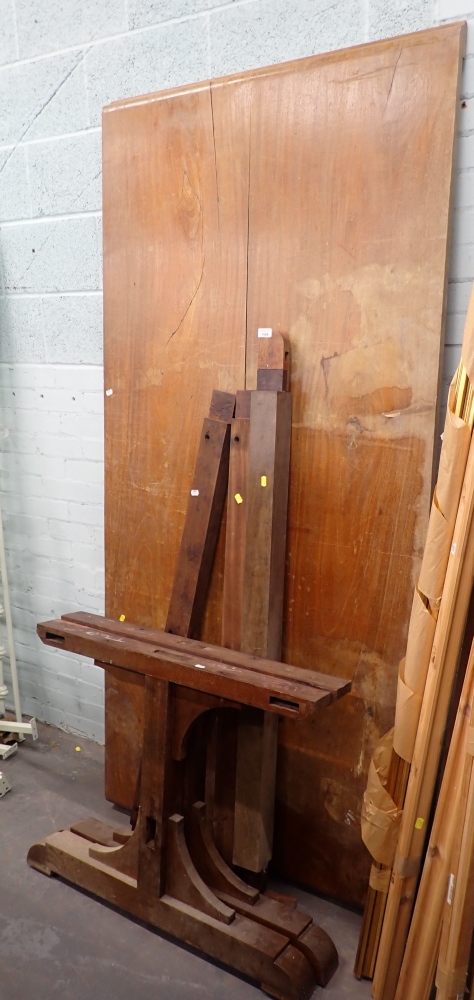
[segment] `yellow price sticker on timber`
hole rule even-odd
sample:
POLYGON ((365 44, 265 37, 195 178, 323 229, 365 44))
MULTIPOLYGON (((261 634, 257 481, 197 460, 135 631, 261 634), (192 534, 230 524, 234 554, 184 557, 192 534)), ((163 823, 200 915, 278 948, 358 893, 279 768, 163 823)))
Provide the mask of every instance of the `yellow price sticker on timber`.
POLYGON ((262 475, 261 478, 261 485, 262 487, 266 487, 267 483, 267 477, 264 475, 262 475))
POLYGON ((125 617, 126 617, 123 613, 121 616, 120 614, 119 621, 121 622, 125 621, 125 617))
POLYGON ((415 822, 415 827, 417 830, 421 830, 424 824, 424 819, 420 817, 418 817, 415 822))
POLYGON ((243 500, 242 496, 238 493, 236 493, 234 498, 237 503, 237 504, 241 504, 243 501, 243 500))

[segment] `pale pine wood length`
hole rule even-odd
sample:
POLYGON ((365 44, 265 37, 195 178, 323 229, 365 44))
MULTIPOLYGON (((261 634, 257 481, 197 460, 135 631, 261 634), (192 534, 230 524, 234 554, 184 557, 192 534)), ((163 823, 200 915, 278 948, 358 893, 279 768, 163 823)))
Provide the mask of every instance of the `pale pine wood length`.
MULTIPOLYGON (((403 653, 410 602, 428 516, 442 323, 461 27, 450 26, 112 105, 104 114, 104 294, 106 395, 106 613, 163 628, 201 424, 212 388, 232 392, 243 387, 246 346, 249 374, 257 367, 251 346, 260 325, 288 334, 292 355, 293 433, 283 659, 304 667, 314 666, 355 679, 352 694, 317 722, 283 723, 277 796, 275 858, 284 873, 350 902, 362 902, 370 863, 359 837, 358 814, 368 762, 376 740, 392 725, 397 665, 403 653)), ((139 685, 107 679, 107 795, 124 803, 134 794, 137 730, 144 697, 139 685)), ((221 540, 203 637, 219 642, 223 546, 221 540)))
POLYGON ((436 978, 437 991, 436 1000, 455 1000, 465 986, 468 970, 474 920, 474 772, 472 751, 474 747, 471 742, 464 764, 469 773, 469 786, 464 813, 464 822, 462 826, 459 848, 450 867, 450 879, 454 875, 453 890, 444 904, 442 928, 436 978))
POLYGON ((452 737, 420 883, 396 993, 398 1000, 428 1000, 435 972, 441 933, 443 908, 448 889, 453 857, 459 853, 466 811, 466 801, 469 788, 470 770, 466 766, 466 751, 470 721, 474 700, 474 652, 472 650, 458 709, 456 723, 452 737))

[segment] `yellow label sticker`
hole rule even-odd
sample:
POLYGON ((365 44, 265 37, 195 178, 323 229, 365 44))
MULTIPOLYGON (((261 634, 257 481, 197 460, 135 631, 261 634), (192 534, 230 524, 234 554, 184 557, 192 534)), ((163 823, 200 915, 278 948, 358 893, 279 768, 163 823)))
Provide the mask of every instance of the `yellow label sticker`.
POLYGON ((237 504, 241 504, 243 501, 243 500, 242 496, 238 493, 234 497, 237 504))
POLYGON ((420 817, 418 817, 415 822, 415 827, 417 830, 421 830, 424 824, 424 819, 420 817))
POLYGON ((123 613, 121 616, 120 614, 119 621, 121 622, 125 621, 125 617, 126 617, 123 613))
POLYGON ((78 746, 76 747, 75 748, 76 751, 80 751, 82 749, 78 746))
POLYGON ((261 485, 262 487, 266 487, 267 483, 267 479, 265 475, 262 475, 261 478, 261 485))

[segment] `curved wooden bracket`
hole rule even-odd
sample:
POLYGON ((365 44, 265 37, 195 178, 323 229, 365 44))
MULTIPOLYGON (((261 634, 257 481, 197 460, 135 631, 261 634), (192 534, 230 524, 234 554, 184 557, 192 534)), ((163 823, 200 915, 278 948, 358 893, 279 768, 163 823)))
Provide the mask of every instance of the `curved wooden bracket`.
POLYGON ((229 708, 241 710, 241 705, 226 699, 207 694, 191 689, 176 686, 173 701, 172 748, 172 756, 174 760, 179 761, 185 759, 187 752, 187 745, 190 728, 197 718, 209 711, 221 708, 229 708))
POLYGON ((97 845, 89 849, 89 856, 94 859, 102 862, 117 871, 134 878, 138 878, 138 860, 141 831, 138 823, 135 829, 128 839, 126 843, 119 847, 112 847, 97 845))
POLYGON ((185 839, 184 828, 184 820, 182 816, 175 814, 169 817, 167 855, 167 869, 166 882, 167 894, 226 924, 230 924, 235 919, 235 911, 216 897, 212 891, 204 882, 196 870, 190 856, 185 839))
POLYGON ((206 811, 206 806, 204 802, 196 802, 191 808, 187 817, 187 827, 189 850, 193 861, 200 876, 212 889, 219 891, 248 903, 252 903, 259 898, 258 890, 247 884, 237 876, 222 858, 217 849, 207 822, 206 811))

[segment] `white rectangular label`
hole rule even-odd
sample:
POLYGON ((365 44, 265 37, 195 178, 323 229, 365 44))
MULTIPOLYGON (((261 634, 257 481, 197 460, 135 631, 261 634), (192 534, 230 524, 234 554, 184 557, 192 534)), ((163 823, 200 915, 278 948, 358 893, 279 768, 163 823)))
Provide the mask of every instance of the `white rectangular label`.
POLYGON ((272 336, 272 329, 270 328, 258 328, 258 337, 261 338, 271 338, 272 336))
POLYGON ((450 906, 452 903, 453 895, 454 891, 455 875, 451 872, 449 880, 447 896, 447 902, 450 906))

